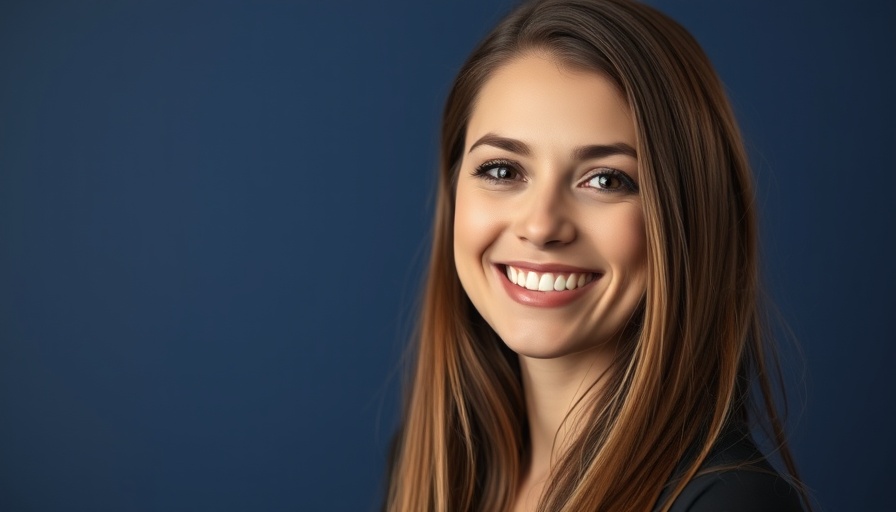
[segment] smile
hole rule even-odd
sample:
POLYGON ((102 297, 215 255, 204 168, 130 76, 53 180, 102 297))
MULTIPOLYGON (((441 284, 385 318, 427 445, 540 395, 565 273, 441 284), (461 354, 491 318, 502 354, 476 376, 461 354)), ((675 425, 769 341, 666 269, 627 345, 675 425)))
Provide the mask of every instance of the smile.
POLYGON ((599 272, 591 272, 585 269, 557 264, 515 263, 494 264, 494 270, 505 292, 513 301, 526 306, 542 308, 550 308, 561 307, 575 302, 587 294, 594 284, 602 278, 603 274, 599 272))
POLYGON ((545 292, 553 292, 570 291, 584 286, 592 281, 595 277, 595 273, 585 272, 539 272, 517 268, 506 264, 505 270, 508 280, 512 283, 527 290, 545 292))

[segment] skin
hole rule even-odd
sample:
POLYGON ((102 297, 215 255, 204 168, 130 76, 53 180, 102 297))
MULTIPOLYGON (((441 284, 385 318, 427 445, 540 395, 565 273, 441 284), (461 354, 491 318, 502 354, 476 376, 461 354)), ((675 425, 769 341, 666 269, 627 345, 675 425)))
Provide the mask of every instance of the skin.
POLYGON ((472 303, 503 341, 519 355, 530 430, 529 460, 518 487, 515 510, 534 510, 551 466, 567 440, 574 437, 578 401, 589 391, 614 358, 619 335, 644 296, 646 284, 646 244, 642 203, 637 190, 638 172, 636 131, 628 104, 612 82, 599 73, 565 68, 549 55, 531 53, 520 56, 496 70, 480 91, 467 128, 464 154, 457 181, 454 227, 454 254, 459 278, 472 303), (579 290, 555 292, 522 291, 505 276, 507 262, 534 270, 556 270, 556 276, 572 270, 588 273, 594 280, 579 290), (550 293, 565 294, 563 300, 541 300, 550 293), (602 147, 586 156, 581 149, 594 146, 602 147))

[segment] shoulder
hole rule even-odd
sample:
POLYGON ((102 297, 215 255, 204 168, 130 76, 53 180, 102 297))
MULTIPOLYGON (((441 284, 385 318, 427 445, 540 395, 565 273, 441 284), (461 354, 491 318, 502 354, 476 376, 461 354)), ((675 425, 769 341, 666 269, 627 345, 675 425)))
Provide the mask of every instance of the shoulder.
POLYGON ((769 473, 753 469, 738 469, 734 470, 713 472, 694 478, 685 488, 671 507, 671 512, 790 512, 803 512, 803 508, 797 492, 789 483, 776 473, 769 473))
POLYGON ((756 511, 771 512, 800 512, 804 510, 797 490, 768 464, 747 435, 736 436, 728 435, 721 438, 696 477, 688 483, 672 505, 670 512, 752 512, 756 511))

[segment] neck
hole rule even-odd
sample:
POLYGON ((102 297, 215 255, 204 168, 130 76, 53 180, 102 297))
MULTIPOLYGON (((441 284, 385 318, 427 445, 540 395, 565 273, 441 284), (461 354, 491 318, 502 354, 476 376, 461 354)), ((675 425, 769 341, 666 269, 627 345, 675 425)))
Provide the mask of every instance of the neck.
POLYGON ((588 412, 587 401, 601 388, 598 380, 608 369, 612 360, 612 352, 593 350, 556 359, 535 359, 520 355, 521 376, 526 403, 529 428, 529 454, 523 483, 528 485, 546 480, 552 466, 581 432, 582 415, 588 412))

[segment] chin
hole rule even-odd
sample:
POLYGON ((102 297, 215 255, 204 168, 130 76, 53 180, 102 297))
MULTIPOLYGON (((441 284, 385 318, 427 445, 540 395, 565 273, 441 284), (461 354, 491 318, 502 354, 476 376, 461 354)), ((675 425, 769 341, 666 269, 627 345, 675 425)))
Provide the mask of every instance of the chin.
POLYGON ((599 342, 600 337, 593 337, 589 339, 584 339, 580 336, 562 330, 552 329, 496 329, 497 334, 507 347, 520 356, 537 359, 556 359, 592 351, 600 347, 609 347, 613 345, 607 341, 599 342))

